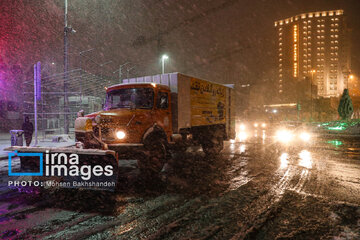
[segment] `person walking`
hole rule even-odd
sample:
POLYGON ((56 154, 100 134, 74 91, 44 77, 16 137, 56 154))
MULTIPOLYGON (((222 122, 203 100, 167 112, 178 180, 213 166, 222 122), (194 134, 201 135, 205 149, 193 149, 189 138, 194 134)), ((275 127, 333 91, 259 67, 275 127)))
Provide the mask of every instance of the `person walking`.
POLYGON ((32 140, 33 131, 34 131, 33 125, 30 121, 28 116, 26 116, 25 119, 25 121, 22 126, 22 130, 24 131, 24 135, 26 143, 26 146, 30 146, 30 144, 32 140))

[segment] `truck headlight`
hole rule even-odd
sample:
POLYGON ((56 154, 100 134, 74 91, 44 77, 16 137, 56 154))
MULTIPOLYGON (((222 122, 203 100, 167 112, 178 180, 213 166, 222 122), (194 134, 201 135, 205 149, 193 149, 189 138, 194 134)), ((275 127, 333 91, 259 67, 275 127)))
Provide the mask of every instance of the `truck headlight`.
POLYGON ((126 135, 125 132, 120 130, 121 131, 117 131, 116 133, 116 137, 119 139, 124 139, 126 135))
POLYGON ((300 135, 300 139, 305 142, 310 140, 311 139, 311 135, 307 132, 302 132, 300 135))

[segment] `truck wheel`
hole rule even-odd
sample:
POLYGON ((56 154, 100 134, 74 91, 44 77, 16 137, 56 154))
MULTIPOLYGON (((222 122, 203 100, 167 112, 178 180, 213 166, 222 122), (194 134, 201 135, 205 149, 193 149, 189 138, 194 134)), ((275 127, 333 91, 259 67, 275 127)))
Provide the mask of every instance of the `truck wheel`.
POLYGON ((142 159, 138 159, 137 162, 142 175, 145 177, 156 177, 161 171, 162 170, 165 163, 166 162, 167 152, 164 141, 159 139, 149 144, 145 145, 145 153, 142 159))
POLYGON ((204 143, 202 144, 203 152, 207 155, 214 155, 218 154, 222 151, 224 146, 223 141, 223 137, 219 135, 215 134, 213 136, 208 139, 203 139, 204 143))

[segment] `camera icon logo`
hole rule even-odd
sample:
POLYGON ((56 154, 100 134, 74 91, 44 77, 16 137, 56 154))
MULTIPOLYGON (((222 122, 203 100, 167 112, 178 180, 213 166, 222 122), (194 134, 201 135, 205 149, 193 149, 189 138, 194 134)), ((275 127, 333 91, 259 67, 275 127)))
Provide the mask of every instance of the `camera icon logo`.
POLYGON ((8 175, 11 176, 43 176, 43 153, 18 153, 18 151, 15 151, 8 154, 8 175), (12 172, 12 159, 17 156, 22 157, 39 157, 39 165, 40 167, 39 172, 12 172))

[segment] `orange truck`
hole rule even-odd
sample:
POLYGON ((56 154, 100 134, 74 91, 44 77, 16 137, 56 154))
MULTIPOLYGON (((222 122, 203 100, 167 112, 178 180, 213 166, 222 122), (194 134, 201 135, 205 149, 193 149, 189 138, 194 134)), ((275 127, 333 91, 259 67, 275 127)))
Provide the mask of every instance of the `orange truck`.
POLYGON ((188 146, 202 146, 203 151, 207 154, 218 154, 223 148, 224 140, 235 138, 235 130, 234 93, 233 85, 223 85, 177 73, 166 74, 126 79, 120 84, 108 87, 106 91, 106 99, 103 110, 83 116, 80 110, 75 123, 75 135, 77 142, 76 147, 66 148, 22 147, 12 147, 7 150, 19 153, 21 169, 30 169, 34 172, 41 172, 41 164, 36 157, 25 156, 26 154, 43 153, 43 172, 36 176, 49 176, 59 182, 66 178, 68 182, 80 177, 88 181, 88 172, 91 170, 95 176, 102 172, 102 177, 94 178, 101 182, 105 177, 113 182, 117 182, 120 159, 136 159, 140 170, 146 176, 154 176, 162 170, 172 151, 185 151, 188 146), (49 160, 50 157, 58 160, 49 160), (54 172, 50 171, 50 167, 54 172))
POLYGON ((75 133, 77 141, 81 142, 84 149, 101 149, 114 151, 117 159, 126 158, 137 159, 140 170, 149 173, 157 173, 162 169, 171 150, 185 150, 187 146, 201 145, 205 154, 217 154, 222 150, 224 140, 235 138, 234 96, 233 85, 227 85, 219 84, 177 73, 169 73, 160 75, 141 77, 123 80, 123 83, 109 87, 106 91, 106 100, 103 110, 75 119, 75 133))

